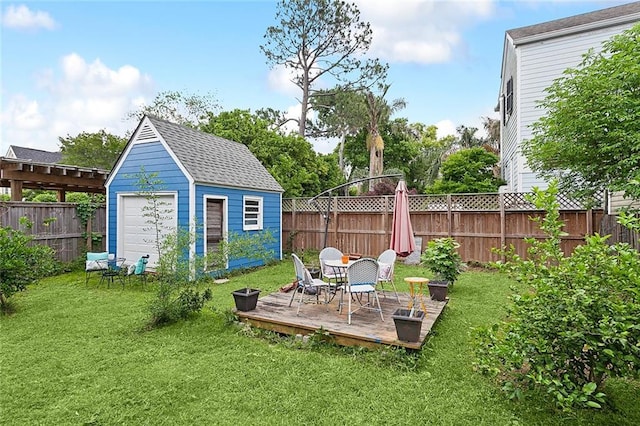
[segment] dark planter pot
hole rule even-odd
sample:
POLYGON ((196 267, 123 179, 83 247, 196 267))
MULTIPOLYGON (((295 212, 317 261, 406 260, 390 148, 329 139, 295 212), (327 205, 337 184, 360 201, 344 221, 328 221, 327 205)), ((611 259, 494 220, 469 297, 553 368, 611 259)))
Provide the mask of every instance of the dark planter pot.
POLYGON ((240 311, 250 311, 256 309, 258 297, 261 291, 257 289, 246 289, 240 289, 232 292, 235 301, 236 309, 240 311))
POLYGON ((411 310, 399 308, 394 312, 392 316, 395 326, 398 339, 404 341, 411 342, 415 342, 419 341, 422 324, 425 314, 423 311, 415 311, 413 316, 409 317, 411 310))
POLYGON ((432 300, 439 301, 445 301, 447 298, 449 283, 446 281, 430 281, 428 284, 430 296, 432 300))

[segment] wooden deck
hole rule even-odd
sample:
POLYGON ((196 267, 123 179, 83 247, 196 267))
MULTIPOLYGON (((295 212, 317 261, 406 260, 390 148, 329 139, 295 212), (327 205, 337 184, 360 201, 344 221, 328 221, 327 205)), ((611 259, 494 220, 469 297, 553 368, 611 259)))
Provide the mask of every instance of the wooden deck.
POLYGON ((332 336, 338 345, 376 347, 382 345, 391 345, 413 349, 420 349, 425 339, 449 301, 433 301, 426 294, 424 301, 427 313, 423 322, 419 342, 407 342, 398 340, 392 315, 397 308, 408 308, 409 294, 399 293, 400 305, 392 293, 387 293, 386 299, 381 293, 380 300, 383 309, 384 323, 377 312, 362 309, 352 315, 352 325, 347 324, 347 310, 346 305, 341 313, 337 312, 339 295, 335 297, 329 305, 315 303, 315 296, 304 296, 308 303, 303 303, 300 309, 300 316, 296 315, 298 295, 290 307, 288 305, 292 294, 276 292, 259 299, 255 311, 235 311, 241 321, 247 322, 253 326, 289 335, 312 334, 321 328, 332 336))

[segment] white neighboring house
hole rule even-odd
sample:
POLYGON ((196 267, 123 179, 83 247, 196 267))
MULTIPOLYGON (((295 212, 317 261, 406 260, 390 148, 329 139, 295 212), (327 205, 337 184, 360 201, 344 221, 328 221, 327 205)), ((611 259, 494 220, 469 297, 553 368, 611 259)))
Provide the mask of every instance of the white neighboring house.
POLYGON ((537 103, 546 97, 545 89, 568 68, 575 68, 581 63, 584 54, 591 48, 596 52, 601 50, 603 42, 632 27, 635 23, 640 22, 640 2, 634 2, 593 12, 506 31, 503 50, 499 99, 501 127, 501 161, 503 177, 507 183, 507 192, 528 192, 535 186, 546 188, 548 183, 530 170, 520 150, 521 142, 532 137, 531 127, 546 111, 537 107, 537 103))

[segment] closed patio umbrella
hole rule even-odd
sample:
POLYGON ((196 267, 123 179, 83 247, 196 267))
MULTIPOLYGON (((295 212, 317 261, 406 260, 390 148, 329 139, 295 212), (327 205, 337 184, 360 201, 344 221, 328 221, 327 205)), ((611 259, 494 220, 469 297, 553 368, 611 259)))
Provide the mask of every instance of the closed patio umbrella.
POLYGON ((408 194, 408 190, 404 180, 400 180, 395 191, 395 198, 390 246, 399 256, 404 257, 412 253, 416 249, 412 226, 410 219, 408 194))

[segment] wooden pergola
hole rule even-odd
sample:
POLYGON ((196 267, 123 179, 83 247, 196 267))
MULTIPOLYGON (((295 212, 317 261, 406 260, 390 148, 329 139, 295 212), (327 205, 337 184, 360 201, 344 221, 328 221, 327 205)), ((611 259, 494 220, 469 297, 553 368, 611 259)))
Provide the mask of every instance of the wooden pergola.
POLYGON ((47 163, 39 163, 28 160, 0 157, 0 187, 11 187, 11 201, 22 201, 22 189, 29 189, 52 190, 57 192, 57 199, 61 202, 65 201, 66 192, 84 192, 105 194, 105 182, 109 174, 108 170, 47 163))

